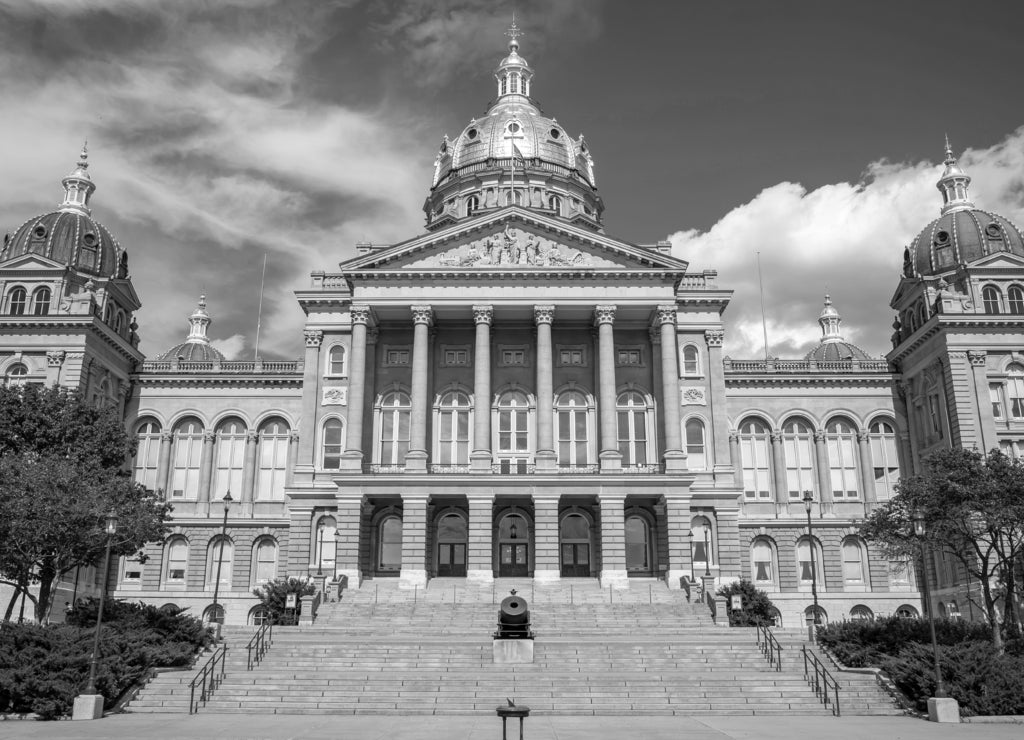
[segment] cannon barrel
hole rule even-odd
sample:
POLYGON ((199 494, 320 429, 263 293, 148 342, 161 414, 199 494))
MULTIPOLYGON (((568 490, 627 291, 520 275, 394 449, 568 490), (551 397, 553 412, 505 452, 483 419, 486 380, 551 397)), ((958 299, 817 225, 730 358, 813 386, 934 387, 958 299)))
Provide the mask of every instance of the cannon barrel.
POLYGON ((509 596, 502 600, 499 611, 499 623, 503 625, 521 625, 529 623, 529 612, 526 600, 518 596, 509 596))

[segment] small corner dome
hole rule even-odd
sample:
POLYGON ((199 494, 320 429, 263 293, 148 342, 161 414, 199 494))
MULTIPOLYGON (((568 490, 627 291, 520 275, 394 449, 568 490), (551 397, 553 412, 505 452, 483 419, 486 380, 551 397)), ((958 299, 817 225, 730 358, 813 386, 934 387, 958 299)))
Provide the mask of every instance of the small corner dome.
POLYGON ((1024 258, 1024 237, 1015 225, 1002 216, 975 208, 949 211, 929 223, 914 239, 905 252, 904 273, 905 277, 927 277, 951 272, 962 264, 968 264, 988 255, 1000 252, 1008 252, 1024 258))
POLYGON ((853 360, 866 361, 874 359, 859 347, 843 340, 831 340, 822 342, 808 353, 805 357, 805 361, 814 361, 818 363, 829 362, 840 362, 853 360))
POLYGON ((226 361, 225 355, 208 343, 186 341, 172 347, 159 355, 156 359, 160 361, 171 361, 178 360, 186 362, 203 362, 226 361))
POLYGON ((27 254, 37 254, 87 274, 104 278, 127 278, 127 256, 125 251, 111 234, 108 229, 85 213, 69 210, 58 210, 30 219, 22 224, 0 251, 0 262, 27 254))

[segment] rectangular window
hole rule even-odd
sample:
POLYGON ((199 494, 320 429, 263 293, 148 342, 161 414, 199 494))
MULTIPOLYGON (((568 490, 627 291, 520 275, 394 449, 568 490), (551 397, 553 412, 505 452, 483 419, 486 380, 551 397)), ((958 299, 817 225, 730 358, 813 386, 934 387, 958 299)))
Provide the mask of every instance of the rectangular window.
POLYGON ((784 458, 786 462, 787 487, 789 499, 801 499, 806 491, 814 491, 813 451, 812 447, 813 443, 810 435, 785 435, 783 442, 784 458))
POLYGON ((386 354, 385 361, 387 365, 397 366, 410 364, 410 354, 409 350, 388 350, 386 354))
POLYGON ((469 366, 471 362, 470 346, 466 345, 442 345, 441 364, 444 367, 450 367, 469 366))
POLYGON ((584 346, 558 346, 558 362, 559 366, 586 366, 584 346))
POLYGON ((620 366, 642 366, 642 357, 640 349, 619 349, 617 352, 617 364, 620 366))
POLYGON ((943 439, 943 434, 939 398, 937 392, 927 395, 928 417, 930 430, 933 436, 938 439, 943 439))
POLYGON ((527 353, 525 347, 501 347, 499 357, 499 365, 507 367, 525 367, 527 364, 527 353))
POLYGON ((1001 384, 995 383, 989 384, 989 393, 993 417, 997 420, 1001 420, 1003 416, 1002 388, 1001 384))

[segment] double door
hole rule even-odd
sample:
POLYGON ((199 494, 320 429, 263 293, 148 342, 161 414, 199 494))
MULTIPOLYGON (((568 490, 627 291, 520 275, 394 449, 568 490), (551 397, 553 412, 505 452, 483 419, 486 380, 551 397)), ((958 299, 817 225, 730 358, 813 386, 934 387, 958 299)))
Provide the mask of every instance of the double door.
POLYGON ((528 576, 529 560, 529 548, 527 543, 500 543, 499 577, 524 577, 528 576))
POLYGON ((444 543, 438 544, 438 553, 437 576, 442 577, 465 577, 467 573, 466 556, 466 543, 444 543))
POLYGON ((591 573, 590 560, 590 544, 583 542, 561 544, 561 577, 590 577, 591 573))

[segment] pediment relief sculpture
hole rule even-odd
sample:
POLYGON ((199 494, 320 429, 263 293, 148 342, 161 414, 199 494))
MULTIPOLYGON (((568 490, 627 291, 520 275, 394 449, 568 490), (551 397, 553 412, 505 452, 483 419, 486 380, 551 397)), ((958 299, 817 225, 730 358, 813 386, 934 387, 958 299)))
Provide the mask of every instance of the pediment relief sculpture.
POLYGON ((445 252, 433 255, 409 264, 409 267, 599 267, 619 266, 614 262, 562 244, 529 231, 506 226, 504 230, 459 246, 445 252))

